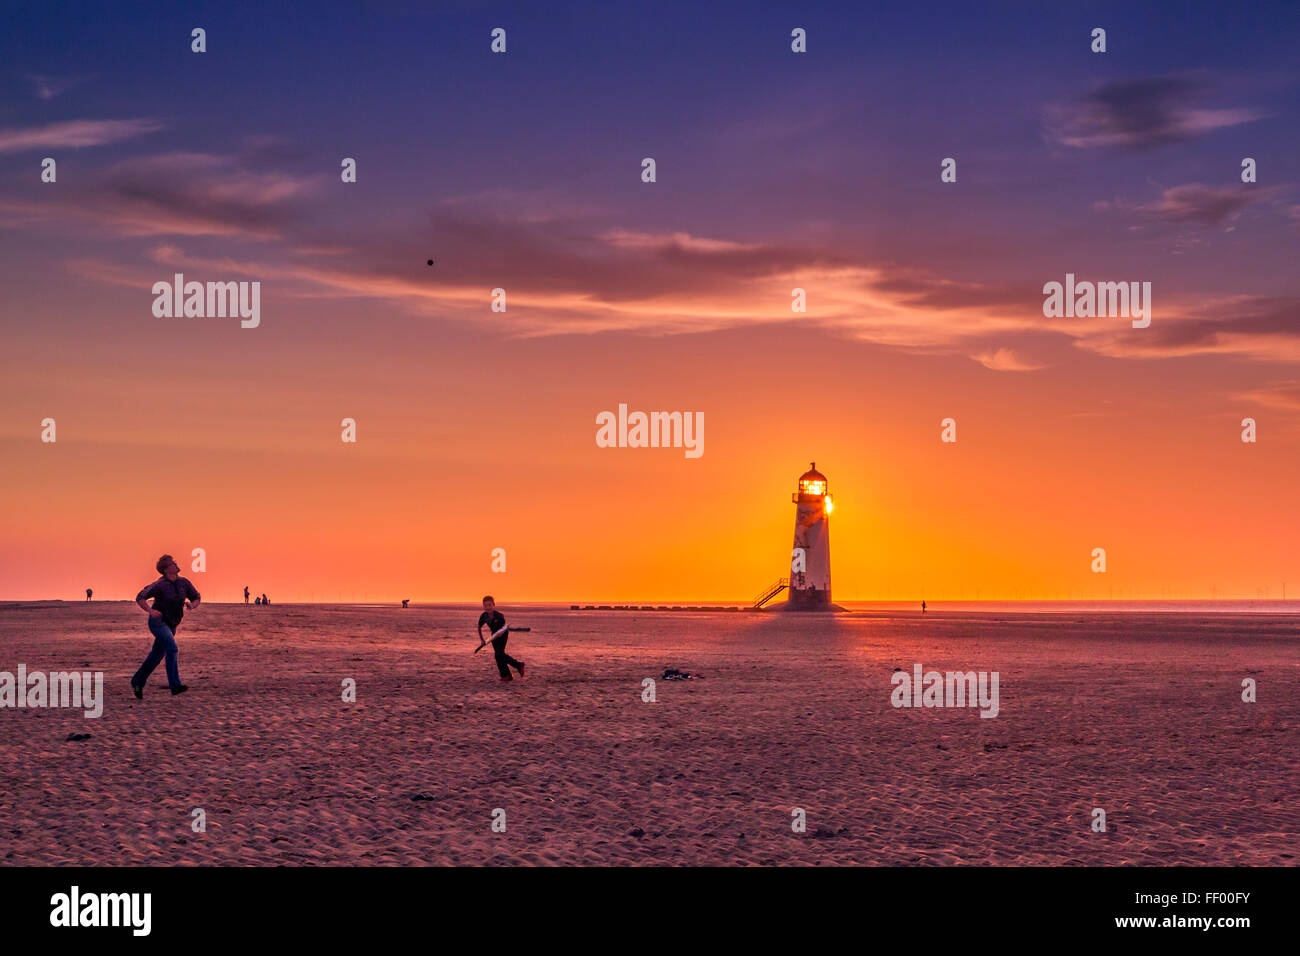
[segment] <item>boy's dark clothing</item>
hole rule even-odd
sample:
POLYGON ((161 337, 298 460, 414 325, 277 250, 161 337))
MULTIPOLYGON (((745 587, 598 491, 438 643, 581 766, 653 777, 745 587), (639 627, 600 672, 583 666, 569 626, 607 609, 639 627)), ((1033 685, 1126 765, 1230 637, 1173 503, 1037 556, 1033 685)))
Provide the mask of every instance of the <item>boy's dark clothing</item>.
POLYGON ((524 669, 522 663, 507 654, 505 650, 508 633, 492 640, 492 644, 499 672, 502 678, 510 678, 509 667, 512 666, 522 674, 524 669))
MULTIPOLYGON (((509 668, 512 666, 522 674, 524 669, 521 663, 506 653, 505 649, 509 631, 491 639, 492 644, 499 673, 502 678, 510 678, 509 668)), ((491 612, 484 611, 479 618, 479 627, 487 627, 493 635, 507 626, 503 615, 495 609, 491 612)))

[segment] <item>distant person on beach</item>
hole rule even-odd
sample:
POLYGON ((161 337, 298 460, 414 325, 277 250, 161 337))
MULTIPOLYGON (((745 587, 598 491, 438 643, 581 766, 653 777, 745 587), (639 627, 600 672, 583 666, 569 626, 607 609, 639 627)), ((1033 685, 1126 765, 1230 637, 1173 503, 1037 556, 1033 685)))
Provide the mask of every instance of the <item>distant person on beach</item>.
POLYGON ((91 601, 93 593, 93 589, 88 588, 85 590, 86 596, 86 601, 89 602, 91 601))
POLYGON ((262 598, 259 596, 255 599, 254 603, 255 605, 260 606, 262 602, 262 598))
POLYGON ((925 613, 927 608, 926 602, 924 600, 922 603, 922 612, 925 613))
POLYGON ((401 605, 403 609, 408 608, 409 604, 409 599, 402 599, 401 605))
POLYGON ((261 597, 261 603, 264 605, 269 605, 269 600, 266 594, 264 592, 261 597))
POLYGON ((481 644, 485 643, 482 632, 484 627, 488 627, 501 681, 513 681, 509 668, 514 667, 522 678, 526 664, 508 655, 505 650, 509 632, 504 616, 496 610, 493 596, 485 596, 482 601, 484 610, 478 621, 478 632, 481 644))
POLYGON ((200 595, 189 580, 180 576, 178 566, 171 555, 165 554, 156 561, 156 568, 163 576, 139 591, 135 602, 148 614, 148 626, 154 638, 153 648, 130 681, 136 698, 142 699, 144 686, 150 674, 164 658, 169 687, 173 696, 189 690, 181 681, 178 669, 178 649, 174 636, 183 616, 187 598, 191 609, 200 605, 200 595), (153 599, 152 608, 146 601, 153 599))
POLYGON ((246 605, 249 604, 250 596, 250 591, 247 585, 243 590, 244 599, 246 605))

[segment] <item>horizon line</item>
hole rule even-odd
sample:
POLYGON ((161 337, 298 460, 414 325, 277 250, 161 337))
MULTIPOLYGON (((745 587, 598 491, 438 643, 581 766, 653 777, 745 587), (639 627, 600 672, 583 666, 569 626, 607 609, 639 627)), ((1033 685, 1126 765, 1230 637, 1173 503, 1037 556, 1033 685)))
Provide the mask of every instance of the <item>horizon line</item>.
MULTIPOLYGON (((1219 597, 1183 596, 1179 597, 1063 598, 992 597, 919 599, 841 598, 836 603, 884 605, 996 604, 1094 604, 1183 603, 1192 602, 1218 604, 1255 602, 1278 603, 1300 603, 1300 597, 1258 596, 1219 597)), ((732 600, 710 601, 657 600, 616 603, 612 601, 582 602, 524 598, 500 603, 507 605, 552 605, 572 610, 657 610, 664 608, 683 610, 690 608, 709 610, 732 608, 753 609, 753 602, 732 600)), ((391 600, 358 598, 334 600, 287 600, 268 603, 264 606, 391 606, 401 609, 401 599, 391 600)), ((83 598, 0 598, 0 605, 116 603, 136 604, 134 597, 103 597, 88 601, 83 598)), ((481 600, 411 599, 410 606, 478 606, 481 600)), ((251 602, 205 600, 200 605, 261 607, 251 602)), ((764 609, 779 607, 783 602, 767 604, 764 609)))

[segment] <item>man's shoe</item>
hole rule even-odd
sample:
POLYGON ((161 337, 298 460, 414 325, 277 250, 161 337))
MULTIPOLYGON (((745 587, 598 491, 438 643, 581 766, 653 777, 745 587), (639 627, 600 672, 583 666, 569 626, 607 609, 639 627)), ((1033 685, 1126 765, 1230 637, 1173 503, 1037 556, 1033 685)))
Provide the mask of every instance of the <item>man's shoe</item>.
POLYGON ((171 694, 174 696, 185 692, 189 689, 187 685, 181 684, 171 688, 171 694))
POLYGON ((143 699, 143 688, 141 685, 137 685, 132 682, 131 685, 134 695, 138 699, 143 699))
POLYGON ((512 681, 513 677, 509 673, 505 673, 507 674, 500 675, 500 681, 512 681))

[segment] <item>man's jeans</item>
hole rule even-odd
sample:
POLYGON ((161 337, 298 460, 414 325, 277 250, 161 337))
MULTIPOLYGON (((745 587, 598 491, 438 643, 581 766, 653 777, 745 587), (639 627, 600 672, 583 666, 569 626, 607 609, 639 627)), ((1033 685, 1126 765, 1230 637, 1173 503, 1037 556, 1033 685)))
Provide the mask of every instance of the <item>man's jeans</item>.
POLYGON ((152 649, 130 682, 135 686, 143 687, 152 672, 165 657, 165 665, 169 686, 173 688, 181 685, 178 668, 178 649, 172 629, 162 620, 149 616, 148 626, 155 639, 152 649))

